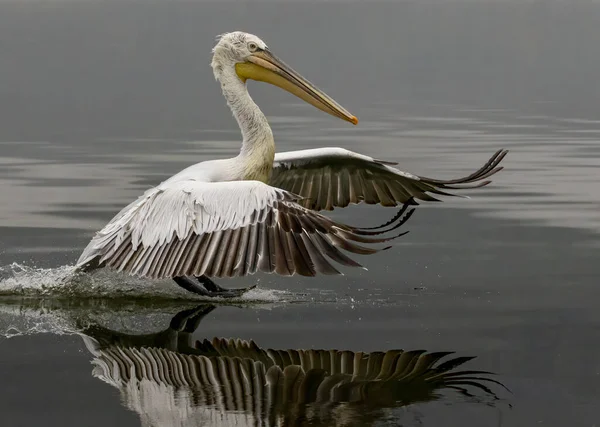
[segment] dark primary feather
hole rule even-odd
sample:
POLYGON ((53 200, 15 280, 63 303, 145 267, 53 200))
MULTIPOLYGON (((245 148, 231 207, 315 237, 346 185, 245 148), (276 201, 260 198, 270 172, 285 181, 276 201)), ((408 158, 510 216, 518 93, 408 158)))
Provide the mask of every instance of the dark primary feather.
POLYGON ((331 154, 326 153, 320 156, 287 160, 276 160, 269 184, 297 194, 304 199, 298 202, 306 208, 314 210, 332 210, 336 207, 345 207, 352 203, 380 204, 384 206, 395 206, 406 203, 417 204, 415 200, 440 201, 432 195, 457 196, 444 190, 463 190, 479 188, 488 185, 491 181, 487 179, 504 168, 499 165, 506 155, 508 150, 499 150, 479 169, 468 176, 456 179, 442 180, 420 176, 414 179, 391 167, 394 163, 375 159, 367 160, 345 150, 331 154), (339 152, 346 152, 345 156, 339 152))

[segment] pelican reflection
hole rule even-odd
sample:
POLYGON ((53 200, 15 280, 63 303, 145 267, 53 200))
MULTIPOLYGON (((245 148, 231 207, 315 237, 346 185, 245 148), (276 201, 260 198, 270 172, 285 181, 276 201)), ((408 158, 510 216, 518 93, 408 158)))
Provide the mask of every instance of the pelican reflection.
POLYGON ((119 390, 124 404, 139 415, 143 426, 280 426, 297 425, 358 426, 371 425, 381 417, 385 408, 394 408, 441 398, 445 389, 494 401, 497 397, 492 387, 503 386, 484 371, 457 369, 474 357, 451 357, 452 352, 437 352, 393 350, 366 353, 333 349, 264 349, 251 340, 219 338, 196 340, 193 335, 206 315, 217 307, 210 305, 202 305, 195 308, 182 311, 173 317, 168 328, 156 333, 140 335, 127 334, 111 330, 96 324, 87 327, 81 332, 87 348, 93 355, 93 375, 119 390))

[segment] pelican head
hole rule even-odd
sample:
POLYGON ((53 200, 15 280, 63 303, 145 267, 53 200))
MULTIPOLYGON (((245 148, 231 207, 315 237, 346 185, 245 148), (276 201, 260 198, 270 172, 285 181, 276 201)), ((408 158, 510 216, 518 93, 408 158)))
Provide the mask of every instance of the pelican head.
POLYGON ((277 57, 271 52, 264 41, 252 34, 237 31, 222 35, 213 50, 212 66, 215 76, 220 81, 225 73, 233 71, 244 84, 248 79, 270 83, 291 93, 317 108, 327 113, 356 125, 358 123, 358 119, 334 100, 307 80, 277 57))

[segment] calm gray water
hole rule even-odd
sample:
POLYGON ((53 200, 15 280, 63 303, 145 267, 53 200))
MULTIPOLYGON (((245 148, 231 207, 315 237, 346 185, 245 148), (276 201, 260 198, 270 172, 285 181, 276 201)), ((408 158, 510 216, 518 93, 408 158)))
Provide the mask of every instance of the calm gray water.
MULTIPOLYGON (((152 381, 139 365, 135 379, 118 376, 103 347, 131 356, 140 347, 157 347, 178 358, 200 351, 189 342, 217 337, 251 339, 262 349, 330 349, 370 352, 398 349, 456 353, 445 358, 477 356, 453 369, 491 372, 510 392, 495 383, 473 380, 466 394, 446 383, 424 390, 408 383, 395 390, 367 388, 361 402, 344 401, 275 408, 294 425, 513 426, 597 426, 600 409, 600 314, 599 305, 600 175, 600 5, 590 1, 470 1, 422 2, 280 1, 206 2, 202 1, 0 0, 0 334, 0 413, 6 426, 181 426, 258 424, 261 414, 244 392, 232 399, 225 390, 218 405, 201 386, 173 382, 168 373, 152 381), (94 232, 139 193, 194 162, 236 154, 241 138, 208 67, 215 35, 238 28, 259 35, 282 58, 360 118, 358 127, 339 122, 273 87, 251 82, 250 92, 271 120, 279 150, 339 146, 396 162, 408 172, 443 178, 468 174, 500 147, 512 150, 492 185, 462 198, 421 206, 406 226, 411 232, 387 252, 360 260, 370 271, 346 271, 343 277, 307 279, 258 276, 223 284, 230 286, 258 283, 260 288, 234 306, 218 306, 185 335, 172 332, 200 302, 166 297, 187 297, 169 282, 149 283, 105 272, 89 277, 71 278, 70 268, 94 232)), ((389 209, 359 206, 332 213, 335 217, 354 224, 375 225, 392 215, 389 209)), ((157 364, 157 356, 145 350, 145 357, 157 364)))

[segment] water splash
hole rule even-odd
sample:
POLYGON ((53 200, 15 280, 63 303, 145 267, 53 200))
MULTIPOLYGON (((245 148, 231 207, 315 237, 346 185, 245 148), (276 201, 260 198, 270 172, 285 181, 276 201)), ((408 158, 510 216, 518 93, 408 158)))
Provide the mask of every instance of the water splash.
POLYGON ((256 288, 235 299, 205 298, 193 294, 178 287, 170 280, 157 281, 137 278, 108 270, 99 270, 89 273, 78 271, 75 266, 69 265, 53 268, 39 268, 15 263, 0 268, 0 297, 13 296, 25 297, 74 298, 141 298, 187 300, 201 301, 206 300, 216 303, 272 303, 289 301, 294 299, 294 295, 289 292, 271 289, 256 288))
POLYGON ((54 268, 40 268, 17 263, 0 267, 0 338, 49 333, 59 335, 77 334, 89 323, 98 322, 113 325, 117 330, 138 330, 168 323, 169 318, 184 307, 192 307, 203 302, 232 305, 259 305, 264 309, 296 298, 293 294, 279 290, 256 288, 236 299, 204 298, 183 290, 169 280, 159 281, 146 280, 107 270, 99 270, 89 273, 78 271, 72 264, 54 268))
MULTIPOLYGON (((227 299, 202 297, 183 290, 170 280, 148 280, 133 277, 106 269, 102 269, 89 273, 78 271, 72 264, 54 268, 40 268, 17 263, 0 267, 0 338, 47 333, 62 335, 78 334, 88 323, 111 324, 115 330, 153 331, 153 326, 168 324, 170 317, 186 306, 190 308, 202 303, 218 305, 252 306, 256 309, 268 310, 277 305, 295 303, 349 305, 353 308, 360 305, 382 306, 399 303, 384 292, 371 289, 351 292, 318 288, 304 288, 298 293, 260 287, 253 289, 238 298, 227 299)), ((243 281, 242 286, 248 286, 247 281, 243 281)))

